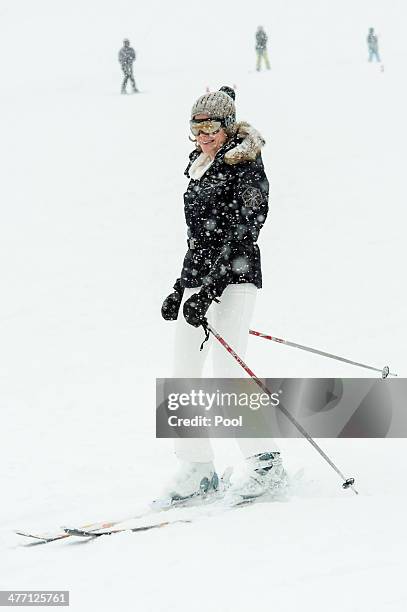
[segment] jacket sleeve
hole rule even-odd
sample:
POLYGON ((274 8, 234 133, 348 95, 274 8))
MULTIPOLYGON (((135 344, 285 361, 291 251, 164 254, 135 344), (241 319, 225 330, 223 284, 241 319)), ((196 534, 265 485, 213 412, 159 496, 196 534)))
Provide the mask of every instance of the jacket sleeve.
POLYGON ((256 242, 258 238, 260 230, 264 224, 268 213, 269 183, 265 174, 263 163, 260 155, 255 161, 236 165, 237 174, 234 193, 234 198, 236 222, 231 225, 227 240, 237 241, 248 240, 251 242, 256 242))
POLYGON ((269 183, 265 173, 261 155, 255 161, 242 163, 235 166, 236 173, 233 199, 235 220, 230 225, 225 235, 224 243, 220 250, 220 253, 214 262, 207 277, 210 283, 205 289, 218 298, 233 278, 232 266, 235 258, 244 256, 246 252, 254 248, 259 248, 253 246, 257 241, 260 231, 264 224, 268 213, 269 183))

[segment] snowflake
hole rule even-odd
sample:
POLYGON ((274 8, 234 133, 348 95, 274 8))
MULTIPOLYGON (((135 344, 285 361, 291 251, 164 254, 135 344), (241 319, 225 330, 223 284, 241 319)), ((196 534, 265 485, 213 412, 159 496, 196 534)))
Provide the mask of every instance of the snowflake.
POLYGON ((211 230, 215 229, 216 225, 216 223, 215 219, 207 219, 205 222, 205 227, 207 230, 211 230))
POLYGON ((250 265, 248 257, 244 256, 239 256, 241 257, 236 257, 232 262, 232 269, 235 274, 243 274, 248 272, 250 268, 250 265))

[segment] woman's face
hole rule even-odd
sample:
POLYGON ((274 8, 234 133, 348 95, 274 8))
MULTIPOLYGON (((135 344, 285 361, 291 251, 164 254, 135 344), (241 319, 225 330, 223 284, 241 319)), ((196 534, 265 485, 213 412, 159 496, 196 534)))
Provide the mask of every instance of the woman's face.
MULTIPOLYGON (((198 143, 202 149, 203 153, 207 154, 211 157, 214 158, 217 152, 223 145, 227 141, 228 137, 226 133, 222 127, 217 133, 213 134, 205 134, 201 132, 196 138, 198 143)), ((208 115, 204 114, 199 114, 194 117, 196 119, 209 119, 208 115)))

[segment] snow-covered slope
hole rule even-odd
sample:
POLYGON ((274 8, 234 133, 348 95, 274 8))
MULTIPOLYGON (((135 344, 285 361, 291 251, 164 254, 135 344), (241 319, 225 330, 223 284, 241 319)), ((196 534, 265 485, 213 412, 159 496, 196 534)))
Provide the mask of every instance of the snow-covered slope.
MULTIPOLYGON (((253 328, 380 366, 388 362, 399 375, 407 374, 404 270, 406 99, 404 76, 407 48, 404 30, 406 11, 402 1, 255 1, 247 5, 209 0, 204 4, 120 0, 22 1, 1 0, 0 11, 1 298, 0 303, 1 512, 1 589, 70 589, 72 610, 245 610, 260 605, 277 610, 405 610, 405 497, 406 446, 403 440, 338 440, 320 441, 345 472, 358 477, 360 497, 342 491, 336 477, 303 440, 280 441, 286 464, 294 472, 303 467, 311 487, 288 503, 256 506, 199 522, 141 534, 125 534, 83 545, 60 543, 26 549, 10 532, 16 527, 51 527, 130 513, 155 494, 175 467, 171 441, 155 441, 155 377, 170 376, 174 326, 160 319, 160 306, 179 272, 186 245, 182 203, 187 155, 189 109, 197 95, 225 84, 236 85, 239 117, 252 123, 267 139, 264 158, 272 186, 270 215, 261 236, 264 288, 258 298, 253 328), (141 95, 119 96, 121 76, 116 57, 124 35, 129 37, 137 50, 136 77, 141 95), (261 22, 269 33, 272 71, 254 73, 254 31, 261 22), (378 30, 385 71, 366 62, 365 36, 370 25, 378 30)), ((364 371, 252 338, 246 360, 259 376, 363 377, 364 371)), ((216 441, 220 469, 240 458, 232 441, 216 441)))

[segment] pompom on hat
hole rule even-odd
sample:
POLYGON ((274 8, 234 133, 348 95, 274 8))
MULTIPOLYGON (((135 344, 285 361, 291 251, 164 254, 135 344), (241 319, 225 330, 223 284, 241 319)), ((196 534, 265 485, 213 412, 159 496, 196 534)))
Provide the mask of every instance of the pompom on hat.
POLYGON ((204 114, 213 119, 222 119, 226 128, 231 128, 236 122, 235 92, 230 86, 222 86, 219 91, 207 93, 198 98, 194 104, 191 111, 191 120, 198 114, 204 114))

